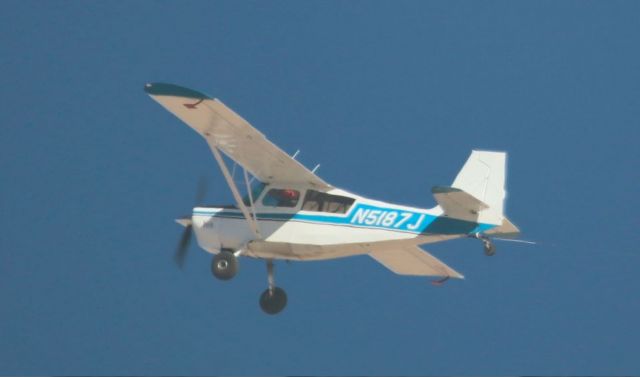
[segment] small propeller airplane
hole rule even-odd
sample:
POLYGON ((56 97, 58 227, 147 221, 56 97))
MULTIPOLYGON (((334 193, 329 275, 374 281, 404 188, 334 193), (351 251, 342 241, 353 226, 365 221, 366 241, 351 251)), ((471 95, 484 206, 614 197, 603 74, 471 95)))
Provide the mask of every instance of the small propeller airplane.
POLYGON ((192 128, 206 140, 232 193, 236 204, 216 206, 195 206, 191 215, 175 220, 185 228, 175 258, 181 267, 193 232, 200 247, 213 255, 211 270, 216 279, 229 280, 237 274, 239 256, 265 259, 269 286, 260 296, 259 305, 265 313, 274 314, 281 312, 287 304, 286 292, 275 284, 273 260, 306 261, 330 259, 359 255, 368 255, 396 274, 440 277, 434 283, 439 284, 450 278, 465 278, 461 274, 418 246, 467 236, 481 240, 487 257, 495 254, 494 237, 515 238, 520 230, 504 216, 506 153, 474 150, 450 186, 435 186, 431 190, 438 205, 430 209, 417 208, 370 199, 332 186, 296 160, 273 144, 261 133, 219 100, 197 91, 167 83, 149 83, 143 88, 153 99, 192 128), (235 168, 230 172, 223 154, 243 168, 244 197, 235 180, 235 168))

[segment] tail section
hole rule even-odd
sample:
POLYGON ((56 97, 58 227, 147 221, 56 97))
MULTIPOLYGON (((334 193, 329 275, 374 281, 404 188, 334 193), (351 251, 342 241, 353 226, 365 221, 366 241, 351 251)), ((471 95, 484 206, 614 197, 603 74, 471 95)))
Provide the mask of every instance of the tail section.
POLYGON ((497 225, 502 225, 504 217, 504 202, 506 195, 505 186, 506 164, 506 152, 476 151, 474 150, 453 182, 452 187, 461 190, 475 198, 484 205, 470 210, 477 215, 477 222, 481 223, 497 225))

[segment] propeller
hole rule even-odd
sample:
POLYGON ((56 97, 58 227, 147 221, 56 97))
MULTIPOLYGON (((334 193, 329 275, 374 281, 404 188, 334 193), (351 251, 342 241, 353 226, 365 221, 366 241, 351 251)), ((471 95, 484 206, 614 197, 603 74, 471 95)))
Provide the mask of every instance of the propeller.
MULTIPOLYGON (((189 223, 185 226, 174 255, 174 260, 178 267, 182 268, 186 259, 193 233, 192 225, 190 221, 192 216, 184 217, 185 220, 189 219, 189 223)), ((195 201, 195 206, 197 206, 203 201, 206 194, 207 186, 206 180, 204 177, 200 177, 197 188, 196 192, 195 201)))
POLYGON ((182 268, 187 255, 188 249, 191 241, 192 235, 192 225, 190 224, 185 226, 174 256, 174 260, 178 267, 182 268))

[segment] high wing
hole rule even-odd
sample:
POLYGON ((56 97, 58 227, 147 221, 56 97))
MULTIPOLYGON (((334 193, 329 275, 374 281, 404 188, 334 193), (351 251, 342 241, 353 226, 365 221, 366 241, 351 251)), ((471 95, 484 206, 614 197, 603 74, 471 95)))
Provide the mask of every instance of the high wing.
POLYGON ((322 190, 329 190, 331 186, 281 150, 245 120, 218 100, 200 92, 171 84, 159 83, 154 83, 145 85, 145 91, 156 101, 204 137, 212 149, 217 148, 248 171, 259 180, 265 183, 294 184, 309 185, 322 190))
POLYGON ((458 278, 462 279, 465 277, 454 270, 432 255, 417 246, 406 245, 396 249, 378 250, 368 253, 371 257, 395 273, 402 275, 425 276, 438 276, 458 278))

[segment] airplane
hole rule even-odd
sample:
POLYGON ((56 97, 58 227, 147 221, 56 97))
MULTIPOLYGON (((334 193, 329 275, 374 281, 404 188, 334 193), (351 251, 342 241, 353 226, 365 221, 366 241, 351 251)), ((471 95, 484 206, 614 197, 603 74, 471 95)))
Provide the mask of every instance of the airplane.
POLYGON ((423 249, 419 245, 467 237, 481 240, 486 256, 495 255, 494 237, 515 238, 521 231, 504 215, 506 152, 473 150, 450 186, 436 186, 431 189, 437 205, 429 210, 370 199, 331 185, 296 160, 296 156, 285 153, 248 122, 217 99, 198 91, 167 83, 149 83, 143 88, 148 95, 198 133, 206 140, 235 200, 233 205, 203 206, 197 204, 190 215, 175 220, 185 228, 175 255, 176 262, 182 267, 193 232, 200 247, 213 255, 211 269, 214 276, 222 281, 232 279, 238 272, 239 256, 266 260, 268 287, 260 296, 259 305, 266 314, 278 314, 287 305, 287 295, 281 287, 276 286, 274 278, 274 260, 315 261, 361 255, 368 255, 394 273, 402 275, 439 277, 432 282, 439 285, 450 278, 464 279, 462 275, 423 249), (244 196, 236 182, 235 171, 236 164, 243 169, 244 196), (235 162, 231 172, 224 156, 235 162))

